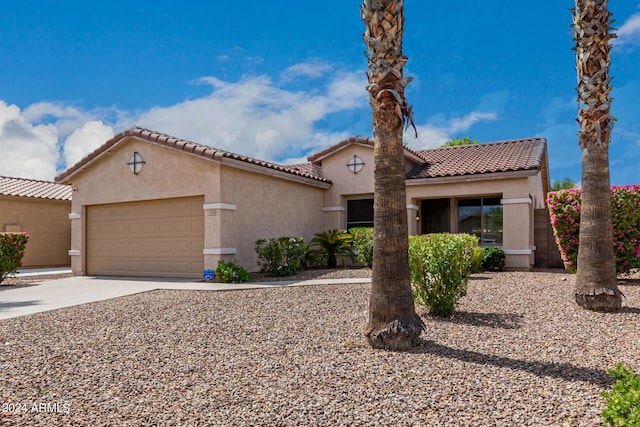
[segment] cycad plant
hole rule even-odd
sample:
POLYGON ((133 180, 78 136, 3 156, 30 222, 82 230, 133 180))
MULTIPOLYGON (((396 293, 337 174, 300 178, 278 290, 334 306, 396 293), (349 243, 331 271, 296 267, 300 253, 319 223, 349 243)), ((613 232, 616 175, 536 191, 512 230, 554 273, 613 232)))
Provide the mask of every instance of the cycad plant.
POLYGON ((313 239, 310 241, 310 245, 319 255, 321 265, 325 265, 330 268, 335 268, 337 265, 337 259, 340 258, 344 267, 346 258, 347 257, 353 260, 356 255, 352 248, 352 236, 344 230, 336 229, 330 230, 315 234, 313 239))

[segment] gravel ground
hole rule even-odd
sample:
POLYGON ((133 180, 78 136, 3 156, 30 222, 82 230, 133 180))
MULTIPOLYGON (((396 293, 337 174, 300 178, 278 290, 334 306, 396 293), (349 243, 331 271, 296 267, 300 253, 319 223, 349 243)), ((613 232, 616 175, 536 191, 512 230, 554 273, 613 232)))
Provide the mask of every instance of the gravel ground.
POLYGON ((640 280, 627 280, 619 286, 626 296, 625 307, 619 314, 603 314, 584 311, 572 304, 574 276, 555 272, 476 273, 469 283, 468 294, 460 302, 455 319, 434 318, 418 307, 427 327, 420 347, 403 354, 372 349, 367 345, 362 333, 366 322, 369 285, 332 285, 221 292, 205 291, 156 291, 38 314, 0 321, 0 405, 0 424, 32 426, 71 425, 149 426, 154 425, 273 425, 522 426, 599 426, 604 400, 599 394, 613 384, 606 371, 618 361, 640 369, 640 280))

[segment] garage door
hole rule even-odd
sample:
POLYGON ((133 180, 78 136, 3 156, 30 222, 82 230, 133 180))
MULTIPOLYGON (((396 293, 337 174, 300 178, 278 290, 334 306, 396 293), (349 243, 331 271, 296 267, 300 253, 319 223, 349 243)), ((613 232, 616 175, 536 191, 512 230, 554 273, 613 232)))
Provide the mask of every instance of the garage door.
POLYGON ((194 197, 89 206, 87 210, 87 228, 86 232, 87 246, 87 274, 93 275, 176 277, 201 277, 203 269, 204 225, 203 197, 194 197))

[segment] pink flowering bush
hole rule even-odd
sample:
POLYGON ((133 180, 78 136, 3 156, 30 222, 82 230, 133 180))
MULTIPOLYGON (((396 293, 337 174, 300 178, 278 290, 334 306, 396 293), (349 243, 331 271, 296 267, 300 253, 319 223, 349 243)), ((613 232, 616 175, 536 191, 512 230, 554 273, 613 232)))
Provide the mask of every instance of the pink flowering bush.
POLYGON ((16 271, 22 264, 22 260, 27 242, 29 237, 27 233, 0 233, 0 283, 4 280, 6 276, 16 271))
MULTIPOLYGON (((629 186, 615 186, 611 188, 611 202, 614 250, 616 261, 616 266, 618 273, 627 273, 634 268, 640 268, 640 185, 633 185, 629 186)), ((566 269, 575 273, 577 269, 577 259, 579 243, 579 231, 581 200, 581 192, 578 188, 549 193, 547 203, 549 208, 551 223, 559 250, 566 269)))

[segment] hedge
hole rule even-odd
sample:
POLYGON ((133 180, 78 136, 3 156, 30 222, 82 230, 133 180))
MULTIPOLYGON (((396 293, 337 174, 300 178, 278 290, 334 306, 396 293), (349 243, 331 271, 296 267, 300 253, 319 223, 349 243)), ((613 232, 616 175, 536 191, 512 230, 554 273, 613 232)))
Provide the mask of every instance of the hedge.
MULTIPOLYGON (((640 185, 632 185, 628 186, 615 186, 611 188, 611 201, 613 236, 613 242, 616 264, 618 273, 628 273, 631 269, 640 267, 640 185)), ((549 193, 547 201, 550 215, 551 223, 565 268, 573 273, 577 272, 577 259, 579 243, 579 230, 581 206, 581 193, 580 188, 549 193)))

